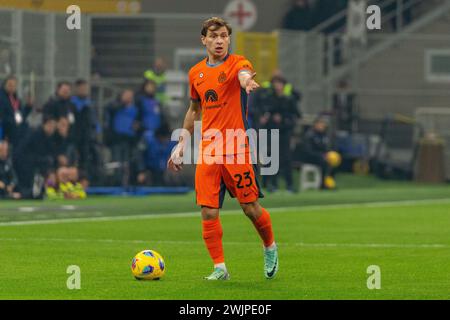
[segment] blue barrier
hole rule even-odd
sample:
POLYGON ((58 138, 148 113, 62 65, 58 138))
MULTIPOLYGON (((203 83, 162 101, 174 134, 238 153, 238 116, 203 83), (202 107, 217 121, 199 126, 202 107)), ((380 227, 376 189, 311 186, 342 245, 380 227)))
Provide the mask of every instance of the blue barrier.
POLYGON ((86 191, 88 195, 112 195, 135 196, 143 196, 155 194, 185 194, 193 190, 192 188, 188 187, 126 187, 128 188, 120 187, 88 187, 86 191))

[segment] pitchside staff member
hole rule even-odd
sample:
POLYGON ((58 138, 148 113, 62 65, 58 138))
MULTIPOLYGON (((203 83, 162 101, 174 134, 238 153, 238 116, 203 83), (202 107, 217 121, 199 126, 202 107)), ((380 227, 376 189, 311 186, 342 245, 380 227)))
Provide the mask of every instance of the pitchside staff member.
POLYGON ((272 176, 265 176, 267 187, 270 191, 275 191, 278 187, 278 178, 280 175, 285 179, 287 191, 293 192, 292 165, 291 146, 291 140, 296 122, 300 115, 297 106, 297 97, 293 95, 286 95, 285 90, 287 83, 286 79, 281 76, 274 76, 271 80, 271 89, 270 94, 266 97, 267 101, 265 104, 267 109, 263 117, 266 123, 266 128, 271 129, 278 129, 280 134, 279 140, 280 164, 280 170, 279 174, 272 176))
POLYGON ((335 185, 333 167, 337 167, 340 163, 340 155, 337 153, 331 150, 330 140, 327 134, 327 122, 323 117, 319 117, 315 121, 312 127, 306 132, 298 154, 302 162, 316 165, 321 168, 322 178, 321 189, 334 189, 335 185))
POLYGON ((22 103, 17 94, 17 79, 13 76, 9 76, 4 81, 0 89, 0 127, 2 127, 4 138, 8 140, 12 146, 16 147, 21 138, 26 133, 26 124, 25 120, 30 113, 32 109, 31 105, 25 104, 22 103))
POLYGON ((0 199, 8 198, 17 199, 21 198, 20 193, 16 192, 17 179, 9 156, 9 145, 7 141, 0 141, 0 199))
POLYGON ((70 124, 74 124, 75 120, 74 114, 72 113, 73 107, 71 100, 71 93, 72 89, 70 83, 66 81, 62 81, 58 83, 56 91, 54 96, 50 98, 43 108, 43 113, 44 117, 49 118, 58 119, 62 117, 65 117, 69 119, 70 124))
POLYGON ((19 144, 17 150, 14 154, 14 165, 17 171, 19 185, 19 189, 24 198, 33 198, 33 186, 35 174, 38 173, 44 176, 52 169, 55 167, 55 146, 54 135, 56 128, 56 122, 54 118, 46 116, 43 123, 42 127, 36 130, 30 130, 24 138, 19 144))

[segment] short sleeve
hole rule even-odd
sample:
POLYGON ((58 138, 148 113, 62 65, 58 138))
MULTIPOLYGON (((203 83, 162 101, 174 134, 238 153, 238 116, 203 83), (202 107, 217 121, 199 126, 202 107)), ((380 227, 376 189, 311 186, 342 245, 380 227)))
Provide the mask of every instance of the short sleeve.
POLYGON ((248 71, 252 73, 254 72, 254 69, 250 61, 246 59, 241 59, 236 65, 237 74, 239 75, 240 72, 244 71, 248 71))
POLYGON ((193 78, 192 73, 189 73, 189 78, 190 96, 191 100, 196 101, 200 101, 200 97, 196 89, 195 90, 194 82, 193 78))

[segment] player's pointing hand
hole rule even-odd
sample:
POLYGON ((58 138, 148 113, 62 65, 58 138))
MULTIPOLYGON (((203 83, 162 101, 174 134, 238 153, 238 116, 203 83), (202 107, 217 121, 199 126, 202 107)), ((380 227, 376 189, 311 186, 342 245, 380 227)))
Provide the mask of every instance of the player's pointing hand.
POLYGON ((260 86, 254 79, 256 75, 256 72, 251 75, 251 77, 246 82, 246 89, 245 87, 247 94, 248 94, 254 90, 260 87, 260 86))

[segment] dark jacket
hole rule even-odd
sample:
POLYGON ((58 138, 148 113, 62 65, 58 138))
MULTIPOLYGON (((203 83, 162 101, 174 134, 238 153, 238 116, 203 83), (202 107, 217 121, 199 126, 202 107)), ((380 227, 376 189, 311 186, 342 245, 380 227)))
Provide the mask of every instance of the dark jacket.
POLYGON ((268 129, 279 129, 281 134, 291 133, 294 128, 297 120, 300 116, 297 106, 296 99, 292 96, 278 96, 273 92, 268 98, 268 111, 267 111, 270 115, 270 119, 268 125, 268 129), (281 124, 274 121, 274 116, 278 113, 281 117, 281 124))
POLYGON ((94 140, 96 132, 96 119, 95 112, 92 101, 88 98, 84 98, 76 96, 73 96, 71 99, 70 109, 74 115, 75 121, 72 127, 72 131, 74 142, 78 144, 83 143, 88 143, 93 140, 94 140))
POLYGON ((67 117, 72 125, 74 119, 70 119, 73 114, 73 109, 74 107, 70 99, 62 99, 56 96, 49 99, 43 108, 43 113, 44 117, 50 117, 56 119, 63 117, 67 117))
POLYGON ((2 88, 0 90, 0 127, 2 127, 2 131, 3 137, 8 139, 13 145, 17 145, 20 139, 21 135, 23 135, 27 128, 26 119, 32 110, 31 106, 22 104, 22 103, 16 94, 9 96, 7 92, 2 88), (21 122, 17 122, 16 113, 18 113, 21 122), (13 103, 14 101, 17 105, 17 109, 14 108, 13 103))
POLYGON ((61 155, 65 156, 68 160, 69 161, 69 165, 73 165, 76 163, 77 159, 76 148, 72 138, 70 136, 68 137, 63 137, 57 133, 54 136, 54 154, 56 158, 61 155))
POLYGON ((19 144, 15 154, 14 162, 20 167, 27 166, 31 166, 33 170, 45 174, 49 169, 53 169, 55 166, 56 150, 54 136, 47 136, 42 128, 35 130, 29 130, 22 141, 19 144))
POLYGON ((250 127, 251 127, 257 130, 261 128, 266 128, 266 126, 260 124, 260 119, 265 113, 269 111, 270 107, 270 97, 272 93, 272 88, 260 88, 249 96, 249 102, 248 115, 250 127))
POLYGON ((306 133, 303 140, 302 148, 302 152, 308 155, 314 155, 312 156, 322 157, 326 152, 330 151, 330 141, 326 132, 319 132, 313 129, 315 128, 310 128, 306 133))
POLYGON ((7 159, 8 160, 0 160, 0 181, 5 185, 5 189, 0 189, 0 198, 8 196, 7 195, 6 186, 17 185, 17 181, 16 177, 11 161, 7 159))

